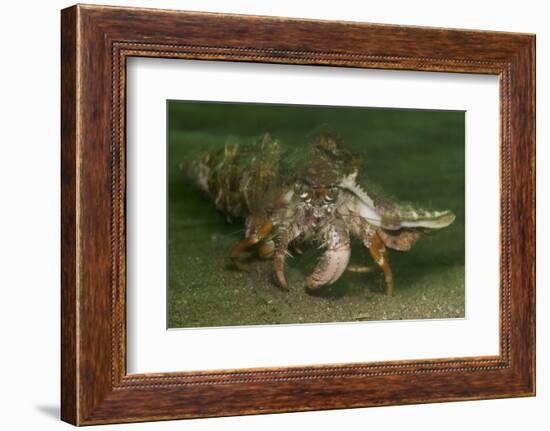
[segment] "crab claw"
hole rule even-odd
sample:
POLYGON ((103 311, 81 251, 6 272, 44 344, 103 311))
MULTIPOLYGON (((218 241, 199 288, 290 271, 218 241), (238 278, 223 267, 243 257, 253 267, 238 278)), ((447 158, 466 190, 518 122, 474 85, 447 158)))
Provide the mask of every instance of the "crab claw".
POLYGON ((351 253, 351 249, 349 239, 347 235, 343 235, 336 230, 330 230, 327 249, 319 261, 313 273, 307 278, 307 289, 316 289, 326 285, 329 285, 337 281, 346 269, 350 259, 351 253))

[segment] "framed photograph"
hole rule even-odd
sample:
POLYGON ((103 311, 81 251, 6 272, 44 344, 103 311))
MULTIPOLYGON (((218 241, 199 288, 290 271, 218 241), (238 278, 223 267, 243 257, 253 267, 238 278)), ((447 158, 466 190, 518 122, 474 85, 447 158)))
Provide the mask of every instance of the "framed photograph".
POLYGON ((76 425, 83 425, 528 396, 535 395, 535 36, 527 34, 430 28, 81 5, 62 10, 62 327, 61 419, 76 425))

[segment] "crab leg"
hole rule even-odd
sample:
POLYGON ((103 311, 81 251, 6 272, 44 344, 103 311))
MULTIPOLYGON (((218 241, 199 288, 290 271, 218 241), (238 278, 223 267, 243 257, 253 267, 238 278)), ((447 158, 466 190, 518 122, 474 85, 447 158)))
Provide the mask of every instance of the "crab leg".
POLYGON ((366 266, 354 265, 349 265, 347 269, 348 271, 356 273, 368 273, 373 271, 377 268, 373 265, 366 266))
POLYGON ((393 278, 391 269, 389 265, 388 258, 386 250, 384 243, 378 234, 375 234, 372 238, 369 248, 370 253, 372 257, 378 265, 383 271, 386 284, 386 288, 387 296, 393 296, 393 278))
MULTIPOLYGON (((380 230, 374 230, 370 224, 365 222, 359 221, 359 227, 352 231, 360 240, 364 246, 368 248, 372 257, 378 266, 383 270, 385 278, 387 295, 392 297, 393 293, 393 279, 387 256, 386 245, 392 246, 394 248, 405 250, 407 245, 410 247, 417 238, 416 234, 401 233, 403 235, 393 235, 392 239, 400 238, 401 241, 394 241, 387 245, 386 240, 389 235, 381 236, 385 233, 380 230)), ((357 273, 368 273, 376 269, 376 266, 370 265, 358 266, 360 265, 350 265, 346 270, 357 273)))
POLYGON ((237 243, 232 249, 230 253, 230 256, 234 264, 238 270, 245 272, 249 271, 247 267, 239 260, 240 256, 244 251, 253 246, 259 242, 267 236, 271 231, 273 226, 271 222, 267 221, 262 225, 254 232, 250 235, 237 243))
POLYGON ((275 248, 274 263, 275 271, 277 279, 281 288, 288 289, 288 285, 284 271, 285 265, 286 255, 289 254, 288 249, 290 243, 299 236, 301 232, 297 226, 292 225, 287 227, 282 228, 278 237, 276 249, 275 248))
POLYGON ((287 290, 288 286, 284 270, 286 255, 288 252, 289 239, 289 235, 287 230, 283 230, 280 236, 275 253, 274 260, 275 273, 281 288, 287 290))
MULTIPOLYGON (((356 224, 355 229, 352 230, 352 232, 363 244, 366 248, 370 248, 372 241, 373 237, 376 232, 374 228, 362 218, 357 219, 359 220, 354 220, 356 224)), ((366 266, 362 265, 349 265, 347 268, 348 271, 356 273, 368 273, 378 268, 374 265, 366 266)))

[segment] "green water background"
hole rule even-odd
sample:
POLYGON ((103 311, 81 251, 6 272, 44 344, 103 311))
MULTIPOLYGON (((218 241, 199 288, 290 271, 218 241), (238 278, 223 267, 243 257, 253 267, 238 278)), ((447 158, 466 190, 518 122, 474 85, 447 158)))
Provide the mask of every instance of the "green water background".
MULTIPOLYGON (((465 253, 465 112, 281 105, 214 103, 168 101, 168 261, 167 300, 169 328, 381 320, 390 320, 464 317, 465 309, 464 261, 465 253), (409 252, 390 251, 390 262, 393 272, 395 289, 393 298, 386 298, 382 272, 359 274, 347 272, 333 285, 309 294, 305 289, 305 279, 314 267, 320 251, 310 246, 303 255, 288 259, 286 271, 290 288, 288 292, 281 290, 274 281, 271 261, 251 260, 251 273, 238 273, 229 265, 228 251, 243 235, 243 221, 228 223, 225 218, 189 179, 185 167, 187 162, 206 150, 223 147, 229 136, 243 143, 253 142, 258 135, 269 132, 286 146, 304 146, 319 127, 333 131, 341 137, 346 147, 363 155, 361 177, 391 198, 418 203, 420 207, 451 210, 458 216, 451 226, 422 238, 409 252)), ((358 243, 353 243, 351 264, 372 264, 369 252, 358 243)))

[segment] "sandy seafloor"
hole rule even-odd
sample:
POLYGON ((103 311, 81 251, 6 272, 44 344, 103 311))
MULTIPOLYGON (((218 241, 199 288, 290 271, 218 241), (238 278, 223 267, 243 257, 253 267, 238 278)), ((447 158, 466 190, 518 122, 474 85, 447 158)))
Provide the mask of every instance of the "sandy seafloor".
MULTIPOLYGON (((465 316, 465 289, 464 112, 454 112, 323 108, 281 107, 255 105, 209 104, 169 102, 168 175, 168 296, 168 328, 174 328, 328 322, 448 318, 459 318, 465 316), (311 135, 311 131, 321 125, 339 134, 347 148, 363 153, 363 166, 360 175, 390 197, 417 203, 422 207, 452 210, 458 217, 450 227, 423 237, 409 252, 389 251, 395 289, 393 298, 386 297, 382 271, 363 274, 346 272, 335 284, 312 293, 305 290, 305 278, 312 271, 320 252, 315 246, 308 247, 303 255, 287 259, 286 272, 290 291, 283 291, 274 281, 272 262, 250 258, 251 273, 238 273, 231 267, 228 256, 230 248, 243 236, 243 221, 228 223, 209 200, 187 179, 184 162, 209 148, 221 148, 229 135, 245 143, 267 131, 287 145, 303 145, 311 135)), ((352 246, 351 264, 372 263, 369 252, 356 242, 352 246)))

